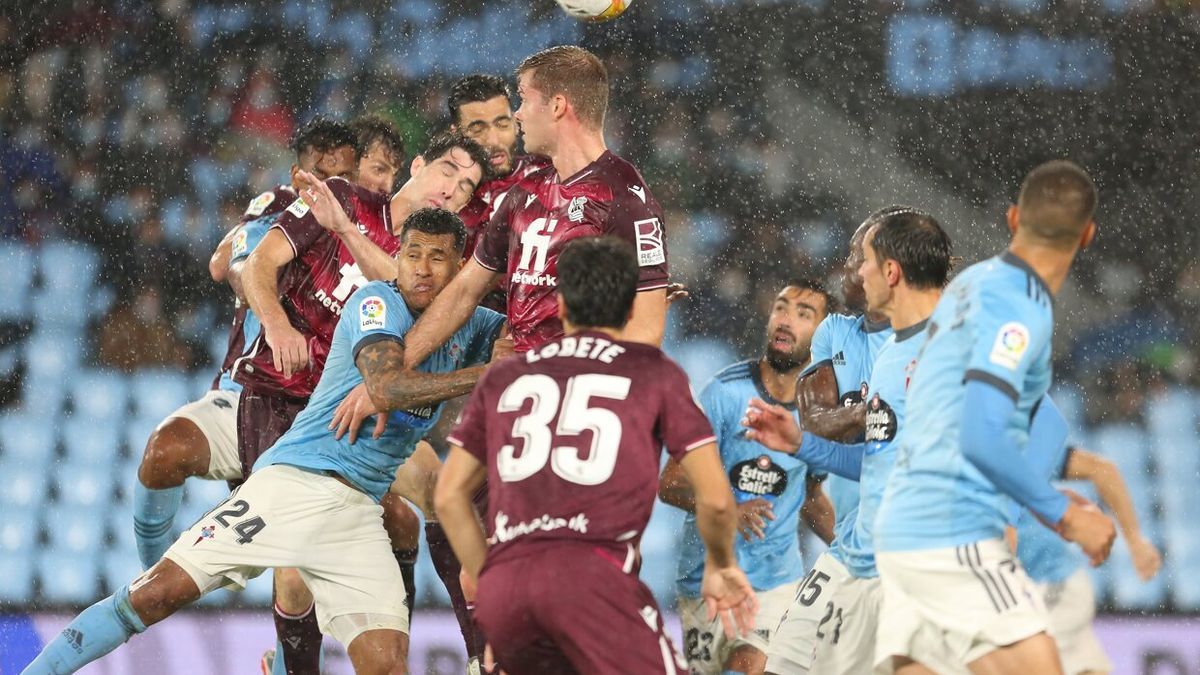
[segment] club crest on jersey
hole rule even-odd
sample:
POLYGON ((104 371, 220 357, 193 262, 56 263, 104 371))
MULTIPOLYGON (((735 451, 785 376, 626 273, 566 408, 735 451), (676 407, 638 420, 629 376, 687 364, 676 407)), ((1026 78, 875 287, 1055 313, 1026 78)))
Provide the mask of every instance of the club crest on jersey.
POLYGON ((257 217, 262 215, 265 210, 274 200, 275 196, 273 191, 267 191, 254 198, 250 203, 245 213, 248 216, 257 217))
POLYGON ((1024 324, 1017 322, 1010 322, 1001 326, 990 354, 989 360, 995 364, 1011 370, 1016 370, 1030 343, 1030 331, 1024 324))
POLYGON ((377 296, 370 296, 361 301, 359 311, 361 330, 372 330, 384 328, 385 323, 386 311, 386 307, 381 298, 377 296))
POLYGON ((298 218, 304 217, 310 210, 309 206, 304 202, 303 198, 299 198, 287 208, 287 212, 298 218))
POLYGON ((582 222, 584 218, 584 208, 587 202, 587 197, 579 196, 572 199, 567 209, 568 219, 572 222, 582 222))
POLYGON ((891 406, 876 393, 867 403, 865 440, 869 442, 886 442, 894 439, 897 431, 897 418, 891 406))
POLYGON ((634 222, 639 266, 649 266, 663 264, 666 259, 662 225, 657 217, 634 222))
POLYGON ((788 482, 787 472, 773 462, 768 455, 763 454, 756 458, 740 462, 731 467, 729 475, 733 488, 738 491, 758 497, 770 495, 777 497, 785 492, 788 482))

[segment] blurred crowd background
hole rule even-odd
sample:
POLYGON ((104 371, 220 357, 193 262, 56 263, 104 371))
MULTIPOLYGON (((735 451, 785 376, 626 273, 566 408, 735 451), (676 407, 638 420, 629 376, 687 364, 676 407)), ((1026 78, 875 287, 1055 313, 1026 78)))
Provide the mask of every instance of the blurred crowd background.
MULTIPOLYGON (((0 526, 0 556, 5 562, 0 607, 87 604, 112 580, 127 581, 132 538, 128 488, 147 433, 174 405, 201 395, 223 349, 232 295, 207 277, 207 258, 254 195, 286 179, 292 130, 318 114, 346 120, 364 112, 380 112, 402 128, 411 151, 448 122, 444 96, 455 77, 474 72, 509 73, 524 56, 553 43, 582 43, 605 58, 614 87, 606 133, 611 147, 640 167, 665 210, 673 279, 691 287, 691 298, 673 308, 668 344, 699 386, 724 363, 760 353, 768 299, 792 276, 835 279, 849 234, 876 204, 864 195, 881 172, 895 180, 890 192, 920 208, 926 194, 955 205, 944 219, 968 264, 1002 245, 1004 210, 1029 167, 1052 157, 1066 156, 1088 168, 1100 186, 1099 236, 1058 305, 1057 372, 1062 403, 1077 422, 1078 440, 1117 460, 1130 480, 1150 535, 1164 545, 1168 572, 1152 585, 1138 584, 1121 550, 1098 574, 1103 602, 1115 610, 1188 611, 1200 608, 1200 543, 1185 515, 1200 510, 1195 351, 1189 340, 1200 314, 1200 262, 1195 255, 1200 193, 1200 3, 1175 0, 773 1, 637 2, 620 21, 594 27, 568 20, 552 2, 384 0, 69 0, 28 3, 0 16, 0 279, 0 476, 27 476, 28 486, 7 492, 5 509, 29 508, 31 526, 9 517, 0 526), (91 550, 106 552, 70 586, 56 567, 91 550), (816 149, 833 137, 853 139, 843 154, 819 154, 816 149), (95 485, 92 497, 76 495, 79 480, 95 485)), ((671 594, 673 527, 667 514, 660 551, 648 536, 648 571, 659 594, 671 594)), ((204 485, 188 502, 201 513, 221 495, 204 485)))

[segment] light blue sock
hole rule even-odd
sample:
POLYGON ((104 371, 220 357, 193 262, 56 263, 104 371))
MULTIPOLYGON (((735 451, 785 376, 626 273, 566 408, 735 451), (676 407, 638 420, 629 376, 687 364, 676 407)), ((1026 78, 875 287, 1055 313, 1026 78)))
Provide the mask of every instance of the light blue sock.
POLYGON ((284 655, 284 651, 281 644, 277 639, 275 646, 275 658, 272 667, 271 675, 288 675, 284 655))
POLYGON ((145 631, 146 627, 131 606, 128 586, 124 586, 112 595, 86 609, 79 615, 22 671, 22 675, 63 675, 75 672, 87 664, 100 658, 128 640, 133 634, 145 631))
POLYGON ((134 529, 139 557, 144 569, 148 569, 156 563, 178 536, 173 527, 175 516, 179 509, 183 493, 183 487, 179 486, 160 490, 148 489, 139 480, 135 482, 134 497, 134 529))

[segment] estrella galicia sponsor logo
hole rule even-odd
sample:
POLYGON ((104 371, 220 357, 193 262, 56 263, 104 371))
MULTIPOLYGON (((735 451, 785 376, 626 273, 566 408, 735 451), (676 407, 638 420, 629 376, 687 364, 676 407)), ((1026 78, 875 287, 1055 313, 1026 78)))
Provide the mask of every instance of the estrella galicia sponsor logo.
POLYGON ((730 470, 730 479, 733 486, 736 490, 759 497, 768 495, 778 497, 785 492, 788 481, 787 472, 773 462, 768 455, 764 454, 754 459, 740 462, 734 465, 730 470))
POLYGON ((865 440, 869 442, 887 442, 894 439, 897 429, 897 418, 891 406, 876 393, 867 404, 865 440))
POLYGON ((858 391, 850 391, 843 393, 840 402, 843 407, 849 407, 864 402, 866 398, 869 388, 867 382, 861 382, 858 391))

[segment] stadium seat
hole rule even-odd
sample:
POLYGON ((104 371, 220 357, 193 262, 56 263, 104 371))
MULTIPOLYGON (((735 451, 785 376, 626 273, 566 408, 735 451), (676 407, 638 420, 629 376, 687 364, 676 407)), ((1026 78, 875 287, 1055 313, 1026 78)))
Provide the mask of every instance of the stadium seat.
POLYGON ((63 423, 61 438, 68 461, 82 462, 106 466, 110 472, 120 453, 120 434, 117 420, 106 419, 102 420, 91 420, 86 418, 71 416, 63 423))
POLYGON ((50 550, 39 553, 37 557, 37 578, 40 584, 42 597, 52 603, 81 606, 90 604, 98 599, 97 587, 98 575, 96 551, 91 551, 86 555, 50 550))
MULTIPOLYGON (((241 592, 221 591, 212 595, 220 594, 230 596, 227 600, 241 606, 262 607, 271 606, 272 598, 273 571, 267 570, 256 578, 249 581, 245 590, 241 592)), ((214 603, 219 600, 217 598, 213 598, 214 603)))
POLYGON ((1200 611, 1200 581, 1196 576, 1196 570, 1200 568, 1200 535, 1192 524, 1166 530, 1168 547, 1164 554, 1164 569, 1162 573, 1170 590, 1172 600, 1177 610, 1192 612, 1200 611))
POLYGON ((57 440, 52 419, 23 412, 14 412, 0 415, 0 447, 2 451, 0 458, 12 462, 19 462, 26 466, 43 468, 49 465, 55 455, 57 440))
POLYGON ((63 553, 83 557, 94 557, 105 541, 105 523, 98 516, 97 510, 73 505, 58 504, 47 508, 43 521, 43 527, 49 543, 49 549, 63 553))
POLYGON ((135 550, 122 550, 117 549, 107 551, 102 555, 101 571, 102 593, 106 595, 112 593, 137 578, 143 571, 135 550))
POLYGON ((96 315, 97 307, 88 295, 70 287, 47 286, 33 292, 31 304, 31 314, 35 325, 39 327, 74 330, 82 329, 96 315))
POLYGON ((694 389, 698 391, 720 370, 736 360, 736 355, 727 344, 715 340, 705 339, 695 339, 665 351, 684 369, 694 389))
POLYGON ((101 370, 85 370, 72 377, 70 384, 71 397, 75 416, 92 419, 119 420, 125 419, 128 407, 129 386, 125 376, 115 371, 101 370))
POLYGON ((180 372, 154 369, 138 371, 131 378, 132 401, 136 417, 145 420, 160 421, 180 406, 197 397, 197 393, 192 391, 186 376, 180 372))
POLYGON ((17 517, 13 514, 19 509, 37 509, 45 502, 49 483, 49 472, 39 467, 33 467, 17 459, 0 461, 0 474, 4 481, 4 489, 0 491, 0 503, 5 518, 17 517))
POLYGON ((31 551, 38 548, 38 513, 36 509, 25 507, 11 507, 5 506, 3 519, 0 519, 0 553, 11 554, 31 551))
POLYGON ((0 266, 4 268, 5 284, 5 293, 0 294, 0 319, 23 319, 29 315, 29 289, 33 286, 34 272, 34 257, 29 247, 19 243, 5 241, 0 243, 0 266))
POLYGON ((185 501, 188 505, 203 509, 203 512, 211 509, 229 497, 229 488, 227 483, 223 481, 216 481, 193 478, 185 482, 185 501))
POLYGON ((114 501, 105 514, 105 519, 107 523, 110 549, 116 551, 124 551, 136 557, 136 540, 133 527, 133 512, 132 505, 126 502, 114 501))
POLYGON ((38 267, 43 286, 49 288, 67 289, 78 295, 85 296, 83 292, 91 287, 98 270, 98 256, 94 250, 85 245, 64 241, 52 241, 40 247, 38 267))
POLYGON ((123 439, 131 462, 136 459, 135 468, 143 455, 145 447, 150 436, 161 421, 161 419, 145 419, 137 418, 124 425, 123 432, 123 439))
POLYGON ((102 512, 110 507, 112 501, 114 477, 113 464, 101 465, 90 463, 68 462, 54 467, 54 480, 58 504, 76 506, 90 509, 94 512, 102 512))
POLYGON ((34 581, 35 554, 30 551, 16 553, 0 552, 0 570, 4 570, 0 577, 0 604, 11 607, 25 605, 33 597, 34 581))

